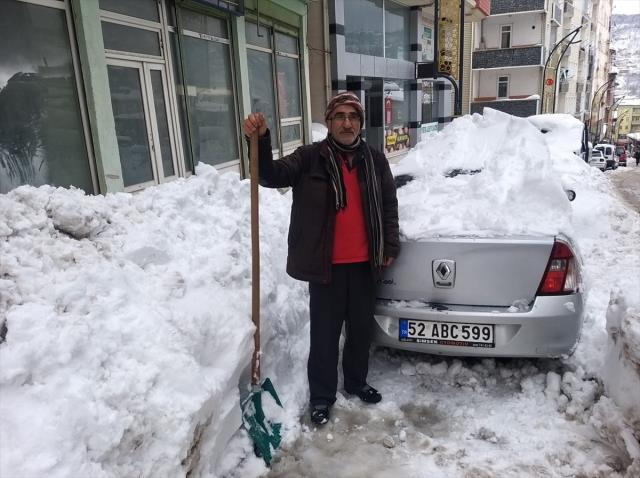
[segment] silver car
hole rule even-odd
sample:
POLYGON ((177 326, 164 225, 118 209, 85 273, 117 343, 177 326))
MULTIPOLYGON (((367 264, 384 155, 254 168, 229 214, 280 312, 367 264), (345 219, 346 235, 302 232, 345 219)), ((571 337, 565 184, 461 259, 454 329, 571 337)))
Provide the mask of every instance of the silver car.
POLYGON ((394 348, 441 355, 498 357, 557 357, 572 352, 578 340, 583 322, 583 295, 581 291, 580 261, 567 237, 497 237, 493 238, 440 238, 417 242, 403 242, 400 255, 379 281, 375 318, 374 343, 394 348))

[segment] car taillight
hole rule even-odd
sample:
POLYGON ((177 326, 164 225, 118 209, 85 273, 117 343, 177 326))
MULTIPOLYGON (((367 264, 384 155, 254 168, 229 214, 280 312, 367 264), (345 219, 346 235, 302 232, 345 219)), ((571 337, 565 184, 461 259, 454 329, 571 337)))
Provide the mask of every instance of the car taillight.
POLYGON ((554 243, 550 257, 542 280, 538 289, 537 295, 561 295, 574 293, 578 291, 579 279, 574 255, 568 244, 557 239, 554 243))

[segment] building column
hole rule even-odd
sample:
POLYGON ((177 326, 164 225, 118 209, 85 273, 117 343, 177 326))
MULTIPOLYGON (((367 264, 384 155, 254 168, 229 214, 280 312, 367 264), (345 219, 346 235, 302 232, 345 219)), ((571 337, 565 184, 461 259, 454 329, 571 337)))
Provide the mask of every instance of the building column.
MULTIPOLYGON (((344 0, 329 1, 329 28, 331 59, 331 81, 332 97, 336 94, 347 90, 347 84, 345 70, 343 66, 345 61, 345 43, 344 20, 344 0)), ((360 99, 363 100, 363 95, 360 99)))
MULTIPOLYGON (((422 111, 422 80, 418 80, 414 79, 409 81, 410 90, 409 99, 409 127, 410 147, 414 147, 419 142, 421 135, 422 111)), ((409 60, 415 63, 421 60, 422 46, 421 38, 422 16, 422 7, 411 7, 410 14, 410 55, 409 60)))
POLYGON ((98 0, 71 0, 74 22, 78 43, 78 49, 82 66, 82 73, 95 160, 98 183, 100 193, 124 191, 124 187, 110 93, 105 53, 100 20, 98 0))

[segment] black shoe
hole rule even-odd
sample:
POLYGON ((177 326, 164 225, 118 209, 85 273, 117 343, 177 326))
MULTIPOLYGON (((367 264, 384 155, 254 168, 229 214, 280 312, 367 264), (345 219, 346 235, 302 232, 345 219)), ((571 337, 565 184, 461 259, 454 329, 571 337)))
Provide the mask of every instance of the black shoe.
POLYGON ((311 420, 314 424, 318 425, 322 425, 326 424, 329 420, 330 414, 328 405, 313 405, 311 411, 311 420))
POLYGON ((357 391, 345 390, 348 393, 356 395, 363 401, 367 403, 377 403, 381 401, 382 397, 380 393, 375 389, 369 385, 365 385, 363 388, 357 391))

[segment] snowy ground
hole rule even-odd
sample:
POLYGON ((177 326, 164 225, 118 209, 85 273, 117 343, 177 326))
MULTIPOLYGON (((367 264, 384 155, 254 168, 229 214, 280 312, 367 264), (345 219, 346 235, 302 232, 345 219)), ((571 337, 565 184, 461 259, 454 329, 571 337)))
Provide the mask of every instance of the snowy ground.
POLYGON ((395 167, 397 173, 412 172, 417 180, 399 192, 401 225, 406 238, 453 234, 563 233, 572 237, 583 260, 583 281, 587 295, 585 325, 575 354, 560 360, 464 360, 375 349, 369 380, 385 395, 382 403, 372 407, 340 394, 330 423, 319 431, 310 427, 307 416, 306 363, 308 333, 306 285, 288 278, 284 271, 290 195, 261 188, 263 375, 272 378, 285 407, 280 415, 285 431, 283 447, 270 472, 253 453, 251 444, 239 425, 239 401, 249 388, 245 368, 251 356, 249 182, 202 166, 198 176, 135 193, 88 197, 75 190, 23 187, 0 197, 0 342, 0 477, 65 477, 176 476, 231 477, 284 476, 325 477, 445 476, 449 477, 640 476, 640 283, 640 215, 619 198, 610 179, 636 174, 632 167, 603 174, 572 156, 571 121, 566 121, 561 132, 543 135, 527 121, 488 111, 485 116, 463 117, 422 143, 395 167), (445 172, 458 169, 483 171, 445 179, 445 172), (578 198, 570 204, 563 195, 566 188, 575 189, 578 198))

